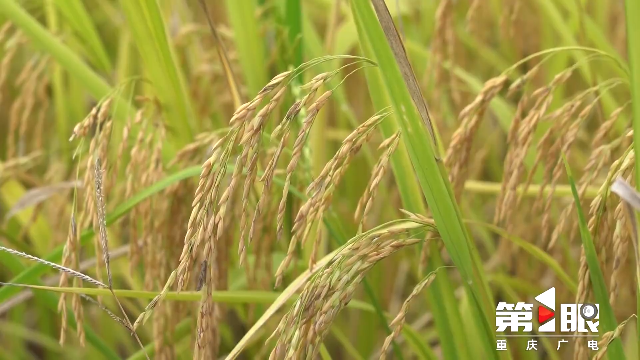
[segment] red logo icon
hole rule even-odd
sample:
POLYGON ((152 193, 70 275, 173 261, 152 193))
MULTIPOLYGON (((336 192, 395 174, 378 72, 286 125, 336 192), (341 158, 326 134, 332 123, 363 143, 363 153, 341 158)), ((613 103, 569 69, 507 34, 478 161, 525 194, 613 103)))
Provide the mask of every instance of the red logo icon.
POLYGON ((538 331, 542 333, 547 332, 555 332, 555 287, 553 287, 535 297, 535 300, 542 304, 544 306, 539 306, 538 311, 538 321, 540 325, 538 331))
POLYGON ((538 322, 541 324, 545 323, 548 320, 554 317, 554 312, 550 310, 543 306, 539 306, 538 313, 538 322))

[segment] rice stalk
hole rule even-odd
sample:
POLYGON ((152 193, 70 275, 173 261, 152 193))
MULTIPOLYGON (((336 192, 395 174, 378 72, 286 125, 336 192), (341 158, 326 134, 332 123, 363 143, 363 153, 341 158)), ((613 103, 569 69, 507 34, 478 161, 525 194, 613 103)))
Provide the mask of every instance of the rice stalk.
POLYGON ((110 258, 108 246, 108 238, 106 228, 106 209, 103 190, 103 175, 104 170, 101 164, 99 155, 97 156, 95 162, 95 197, 96 215, 99 229, 98 234, 99 241, 102 249, 103 259, 107 272, 108 280, 108 288, 113 296, 121 311, 124 318, 124 322, 121 322, 129 329, 141 348, 144 349, 144 348, 129 319, 125 311, 113 290, 113 286, 110 263, 110 258))
POLYGON ((40 263, 50 267, 62 273, 65 273, 81 280, 92 284, 96 286, 104 288, 108 288, 108 286, 100 281, 93 278, 89 276, 79 272, 67 267, 60 265, 54 263, 19 251, 0 246, 0 251, 2 251, 40 263))

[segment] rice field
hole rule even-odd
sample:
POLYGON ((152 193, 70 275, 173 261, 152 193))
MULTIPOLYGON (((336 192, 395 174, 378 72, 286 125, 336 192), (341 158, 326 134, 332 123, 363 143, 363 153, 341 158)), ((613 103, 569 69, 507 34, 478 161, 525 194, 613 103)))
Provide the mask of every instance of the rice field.
POLYGON ((476 359, 640 359, 640 265, 636 155, 640 150, 640 45, 640 3, 635 0, 94 0, 1 0, 0 13, 0 359, 476 359))

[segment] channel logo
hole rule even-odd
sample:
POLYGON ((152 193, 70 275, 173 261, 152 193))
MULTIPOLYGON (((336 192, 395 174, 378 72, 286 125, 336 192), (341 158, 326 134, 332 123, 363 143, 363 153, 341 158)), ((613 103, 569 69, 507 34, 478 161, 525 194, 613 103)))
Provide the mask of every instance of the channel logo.
MULTIPOLYGON (((537 307, 538 333, 553 333, 557 331, 556 322, 556 318, 560 318, 560 333, 597 333, 599 324, 599 304, 560 304, 560 308, 558 314, 556 311, 556 289, 553 287, 534 297, 539 304, 537 307)), ((533 304, 519 302, 515 304, 511 304, 504 302, 499 302, 496 308, 496 322, 497 332, 503 332, 508 330, 512 332, 533 332, 533 304)))

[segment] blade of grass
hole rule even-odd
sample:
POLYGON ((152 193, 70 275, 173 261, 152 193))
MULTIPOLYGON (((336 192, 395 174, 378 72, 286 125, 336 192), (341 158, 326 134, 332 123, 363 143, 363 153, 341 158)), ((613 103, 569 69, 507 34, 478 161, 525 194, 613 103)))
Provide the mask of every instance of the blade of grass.
MULTIPOLYGON (((62 69, 60 65, 56 63, 51 65, 50 71, 51 81, 51 88, 53 100, 55 108, 55 113, 56 131, 58 135, 58 140, 61 145, 61 157, 67 161, 71 161, 70 150, 69 146, 65 146, 73 128, 72 119, 69 115, 67 104, 67 99, 64 87, 64 79, 62 69)), ((47 0, 45 4, 46 7, 45 12, 48 26, 51 32, 55 34, 59 31, 59 21, 57 12, 53 2, 56 0, 47 0)))
POLYGON ((324 343, 321 343, 320 346, 320 356, 322 360, 332 360, 332 359, 324 343))
POLYGON ((303 60, 302 56, 303 52, 302 23, 302 9, 300 0, 285 0, 285 21, 288 28, 288 36, 289 44, 294 47, 292 48, 293 59, 292 57, 293 65, 295 67, 301 64, 303 60))
POLYGON ((475 248, 462 221, 460 212, 453 196, 447 176, 442 163, 436 161, 435 152, 428 140, 429 134, 415 107, 404 82, 395 56, 387 43, 379 40, 385 37, 368 0, 351 0, 351 7, 354 17, 363 24, 362 29, 365 33, 359 35, 368 37, 385 84, 393 104, 409 153, 416 174, 448 252, 461 273, 465 287, 473 303, 475 325, 480 327, 484 346, 484 355, 489 358, 499 358, 494 346, 495 339, 493 330, 494 318, 494 306, 482 268, 476 261, 475 248))
MULTIPOLYGON (((51 238, 51 228, 45 217, 38 213, 35 208, 31 207, 20 210, 15 216, 21 226, 28 226, 26 234, 38 251, 38 255, 46 252, 48 248, 48 244, 47 239, 51 238), (37 216, 32 220, 33 215, 37 216)), ((0 202, 4 205, 5 209, 10 209, 25 195, 26 190, 20 182, 14 179, 9 179, 0 186, 0 202)))
POLYGON ((230 22, 234 31, 234 40, 244 79, 248 89, 248 93, 252 96, 258 93, 264 84, 268 82, 267 75, 267 70, 263 44, 262 40, 263 38, 258 29, 258 22, 256 18, 256 8, 254 0, 225 0, 230 22))
MULTIPOLYGON (((443 271, 426 290, 427 295, 440 337, 440 342, 444 349, 444 356, 448 359, 464 358, 468 356, 464 342, 465 336, 463 330, 463 325, 451 283, 447 273, 443 271)), ((419 185, 411 171, 411 161, 405 144, 401 141, 397 150, 392 156, 391 161, 392 170, 399 190, 403 205, 415 213, 425 214, 426 210, 422 198, 414 196, 421 191, 419 185)), ((379 72, 369 71, 365 73, 371 98, 376 110, 380 110, 391 103, 379 72)), ((428 261, 428 267, 424 270, 429 273, 442 264, 442 260, 436 244, 426 245, 431 247, 431 256, 428 261)), ((398 127, 397 123, 393 121, 386 121, 381 123, 381 131, 386 138, 397 131, 398 127)), ((369 56, 373 55, 370 42, 364 36, 360 42, 365 55, 369 56)), ((363 26, 356 17, 355 21, 359 30, 363 26)))
MULTIPOLYGON (((464 337, 462 323, 451 284, 447 274, 443 272, 426 291, 440 336, 441 344, 444 348, 445 358, 457 358, 464 355, 458 353, 464 353, 465 349, 463 341, 464 337)), ((411 163, 404 143, 400 141, 398 150, 394 154, 391 159, 392 170, 399 190, 403 205, 418 213, 427 213, 421 198, 413 195, 421 191, 411 171, 411 163)), ((366 76, 370 91, 370 95, 377 111, 387 106, 390 102, 388 94, 385 90, 381 77, 378 72, 367 72, 366 76)), ((427 273, 442 265, 439 251, 431 251, 431 257, 428 262, 427 273)), ((381 129, 384 136, 390 135, 397 131, 396 122, 386 121, 381 124, 381 129)), ((371 54, 370 46, 367 40, 363 38, 361 45, 366 55, 371 54)), ((432 247, 438 244, 431 244, 432 247)))
POLYGON ((165 23, 156 0, 141 0, 137 1, 121 0, 120 4, 126 16, 128 24, 144 64, 148 79, 152 82, 155 93, 161 102, 168 121, 177 141, 174 145, 181 146, 185 145, 191 140, 195 123, 194 113, 186 89, 183 75, 177 65, 173 50, 168 39, 165 23))
POLYGON ((0 333, 12 334, 21 338, 29 342, 32 342, 37 345, 42 347, 48 351, 60 355, 66 352, 67 356, 71 355, 73 358, 73 355, 78 356, 78 353, 72 349, 63 349, 56 340, 47 334, 38 332, 24 325, 8 321, 0 320, 0 333))
MULTIPOLYGON (((583 247, 587 261, 590 275, 590 279, 596 300, 599 305, 600 313, 599 319, 602 325, 602 333, 616 330, 617 324, 616 318, 610 303, 606 285, 592 238, 588 228, 585 216, 582 209, 577 189, 568 163, 564 155, 562 155, 571 188, 578 216, 579 226, 583 247)), ((625 359, 621 341, 617 339, 610 344, 608 352, 611 359, 625 359)))
POLYGON ((423 336, 416 331, 410 327, 405 327, 402 332, 402 334, 405 338, 407 343, 411 346, 416 354, 420 360, 435 360, 439 358, 433 353, 433 351, 426 343, 423 336))
POLYGON ((81 40, 79 43, 86 48, 84 52, 95 66, 101 70, 105 74, 109 74, 112 70, 112 64, 104 45, 90 16, 82 1, 78 0, 54 0, 57 7, 60 12, 65 18, 65 23, 69 24, 76 34, 81 40))
POLYGON ((331 333, 342 346, 351 359, 358 360, 365 360, 365 357, 361 355, 355 347, 351 342, 352 340, 348 338, 346 334, 343 333, 339 326, 333 326, 329 329, 331 333))

